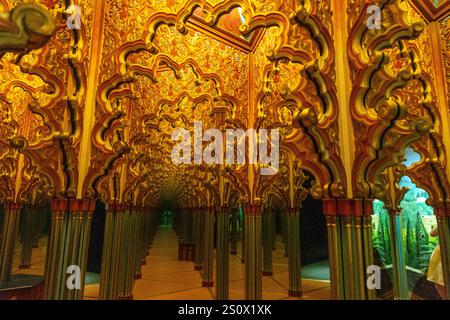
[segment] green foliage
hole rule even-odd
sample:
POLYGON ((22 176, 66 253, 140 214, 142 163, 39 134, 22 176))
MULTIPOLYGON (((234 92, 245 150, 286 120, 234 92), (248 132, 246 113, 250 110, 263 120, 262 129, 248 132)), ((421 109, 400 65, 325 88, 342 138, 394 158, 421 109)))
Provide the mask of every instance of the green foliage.
POLYGON ((379 215, 378 216, 378 227, 373 233, 373 238, 372 240, 374 249, 376 250, 379 256, 381 261, 384 265, 388 265, 392 263, 391 248, 389 226, 389 221, 388 212, 383 207, 383 202, 378 202, 374 204, 375 214, 379 215))
MULTIPOLYGON (((407 266, 421 271, 426 274, 431 255, 438 242, 437 238, 429 237, 429 231, 436 223, 433 214, 433 208, 427 205, 425 201, 428 197, 427 192, 417 187, 408 177, 404 176, 400 181, 400 186, 409 188, 400 204, 402 209, 402 223, 403 227, 402 234, 402 238, 405 251, 406 261, 407 266), (428 230, 424 222, 427 222, 428 230)), ((378 253, 383 264, 388 265, 392 263, 390 238, 389 221, 388 213, 384 208, 383 202, 379 201, 374 201, 374 220, 379 223, 373 225, 372 239, 374 248, 378 253)))

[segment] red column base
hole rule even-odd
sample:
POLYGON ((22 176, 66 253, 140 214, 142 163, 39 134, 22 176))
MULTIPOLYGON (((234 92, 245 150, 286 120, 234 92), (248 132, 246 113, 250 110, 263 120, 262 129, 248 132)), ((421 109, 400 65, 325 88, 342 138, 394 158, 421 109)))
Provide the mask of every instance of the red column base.
POLYGON ((130 296, 120 296, 119 295, 118 300, 133 300, 133 295, 128 295, 130 296))
POLYGON ((229 253, 232 255, 236 255, 238 253, 237 250, 233 250, 229 253))
POLYGON ((292 297, 302 297, 302 291, 294 291, 288 290, 288 295, 292 297))
POLYGON ((194 270, 196 271, 203 270, 203 266, 194 266, 194 270))
POLYGON ((32 248, 39 248, 39 245, 33 245, 32 248))
POLYGON ((135 274, 134 277, 134 279, 142 279, 142 274, 135 274))
POLYGON ((22 264, 17 267, 20 269, 27 269, 31 267, 31 265, 22 265, 22 264))
POLYGON ((214 282, 209 282, 203 281, 202 283, 202 287, 214 287, 214 282))
POLYGON ((263 276, 272 276, 273 274, 273 272, 271 271, 263 271, 263 276))
POLYGON ((245 259, 241 258, 241 263, 245 263, 245 259))
POLYGON ((146 265, 147 264, 146 261, 142 261, 141 264, 142 265, 146 265))

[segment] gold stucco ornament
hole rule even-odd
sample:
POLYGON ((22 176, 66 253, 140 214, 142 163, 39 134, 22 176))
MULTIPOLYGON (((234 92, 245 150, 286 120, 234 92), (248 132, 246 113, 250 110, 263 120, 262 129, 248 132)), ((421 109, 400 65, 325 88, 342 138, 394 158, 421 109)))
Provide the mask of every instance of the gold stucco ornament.
POLYGON ((39 48, 46 44, 55 32, 56 27, 54 19, 48 11, 42 7, 34 4, 20 4, 9 12, 0 13, 0 50, 13 51, 18 51, 28 49, 34 49, 39 48))

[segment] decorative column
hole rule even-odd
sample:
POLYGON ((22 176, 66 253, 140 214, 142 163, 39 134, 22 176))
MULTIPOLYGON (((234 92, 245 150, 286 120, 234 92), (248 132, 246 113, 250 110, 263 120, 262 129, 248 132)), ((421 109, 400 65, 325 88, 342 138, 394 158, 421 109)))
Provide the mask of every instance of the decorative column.
POLYGON ((185 227, 184 236, 184 241, 187 243, 192 243, 193 239, 193 232, 192 234, 193 226, 193 209, 192 207, 188 207, 185 211, 185 222, 184 229, 185 227))
MULTIPOLYGON (((447 85, 448 69, 445 64, 444 55, 448 42, 442 41, 445 37, 442 33, 441 24, 437 21, 432 21, 428 26, 430 37, 431 50, 434 74, 434 88, 436 91, 436 97, 440 111, 441 120, 443 124, 448 124, 450 121, 450 114, 448 111, 448 102, 447 98, 450 90, 450 87, 447 85)), ((444 201, 440 200, 437 205, 436 215, 439 235, 439 241, 446 294, 446 299, 450 301, 450 204, 449 200, 444 201)), ((450 158, 450 126, 442 125, 442 137, 445 147, 444 149, 447 162, 450 158)), ((446 166, 447 177, 450 177, 450 166, 446 166)))
POLYGON ((275 212, 271 212, 271 220, 272 228, 271 226, 272 232, 272 249, 273 251, 276 250, 277 231, 276 224, 276 214, 273 213, 275 212))
POLYGON ((116 204, 110 204, 107 209, 107 214, 105 228, 104 242, 99 299, 106 300, 133 300, 132 291, 135 279, 139 279, 141 274, 141 266, 145 258, 150 240, 153 235, 153 231, 149 228, 150 214, 143 214, 142 210, 136 206, 116 204), (149 236, 145 237, 143 230, 148 230, 149 236))
POLYGON ((288 248, 287 221, 287 215, 283 213, 280 214, 281 220, 281 231, 282 239, 284 250, 284 256, 287 257, 288 255, 288 248))
POLYGON ((143 244, 141 257, 142 257, 141 261, 141 265, 146 265, 146 258, 149 253, 151 246, 153 238, 152 233, 152 217, 153 217, 151 208, 145 207, 143 213, 142 220, 143 218, 143 244))
POLYGON ((368 266, 373 265, 373 252, 371 240, 371 216, 373 212, 372 200, 364 199, 323 199, 327 225, 331 286, 333 299, 359 300, 360 299, 375 299, 375 290, 366 288, 366 271, 368 266))
POLYGON ((436 211, 437 227, 438 227, 439 243, 441 255, 442 266, 444 278, 444 282, 446 293, 446 299, 450 301, 450 203, 445 203, 445 207, 442 202, 440 202, 436 211))
POLYGON ((241 257, 241 263, 245 263, 246 256, 247 256, 245 240, 246 242, 246 225, 245 212, 245 208, 241 208, 244 212, 242 216, 242 224, 241 229, 242 227, 241 234, 241 257))
POLYGON ((338 216, 335 214, 328 214, 325 212, 327 224, 328 249, 329 263, 330 272, 331 292, 331 298, 334 300, 343 300, 345 296, 344 295, 343 279, 342 258, 342 250, 340 246, 340 236, 338 220, 338 216))
POLYGON ((144 210, 146 209, 141 208, 137 208, 135 220, 135 250, 134 263, 135 267, 134 274, 134 279, 142 279, 142 273, 141 271, 142 267, 142 262, 145 261, 145 256, 144 249, 145 251, 144 238, 144 229, 145 225, 144 216, 144 210))
POLYGON ((51 232, 47 250, 45 290, 45 295, 48 300, 80 300, 83 298, 87 259, 90 230, 92 215, 95 208, 95 201, 88 199, 54 199, 52 202, 52 221, 51 232), (68 267, 73 266, 80 271, 79 288, 70 289, 66 281, 69 276, 73 274, 68 267))
POLYGON ((123 214, 123 206, 119 204, 110 204, 106 206, 106 213, 104 237, 102 258, 101 275, 99 291, 99 300, 112 300, 118 298, 118 280, 117 282, 120 256, 120 223, 119 225, 120 220, 119 216, 123 214))
POLYGON ((398 208, 387 208, 389 217, 390 240, 391 248, 392 261, 393 269, 393 275, 394 299, 399 300, 409 300, 409 294, 407 278, 406 267, 405 253, 403 244, 402 233, 402 223, 401 210, 398 208))
POLYGON ((232 208, 231 211, 231 247, 230 252, 233 256, 237 254, 237 250, 238 230, 238 208, 232 208))
POLYGON ((21 206, 19 203, 8 202, 4 202, 4 213, 2 227, 2 232, 0 246, 0 284, 4 284, 9 282, 11 277, 14 249, 18 231, 21 206))
POLYGON ((205 209, 205 221, 204 244, 204 259, 203 263, 202 286, 205 287, 213 287, 214 285, 213 277, 214 257, 214 207, 210 206, 205 209))
POLYGON ((263 247, 263 276, 272 276, 273 274, 272 262, 273 240, 273 231, 274 227, 273 222, 273 214, 269 207, 264 212, 262 216, 262 225, 263 247))
POLYGON ((289 208, 286 217, 287 240, 288 260, 289 286, 288 292, 289 296, 298 297, 302 296, 301 281, 301 263, 300 240, 300 222, 299 224, 300 217, 298 208, 289 208))
POLYGON ((133 249, 134 244, 133 241, 133 235, 135 231, 133 227, 133 218, 135 214, 135 206, 125 206, 125 211, 122 216, 121 227, 121 239, 120 248, 121 252, 119 260, 119 285, 118 300, 133 300, 132 290, 134 278, 133 257, 134 250, 133 249))
POLYGON ((245 276, 244 274, 245 282, 245 300, 262 300, 262 234, 261 236, 262 228, 262 205, 249 205, 244 206, 244 216, 246 232, 245 233, 245 276))
POLYGON ((30 268, 31 264, 32 252, 36 231, 38 229, 37 222, 37 218, 41 213, 41 208, 36 205, 29 205, 23 207, 22 212, 22 219, 23 223, 22 228, 23 228, 22 247, 20 260, 19 269, 23 269, 30 268))
POLYGON ((179 248, 178 252, 179 260, 191 261, 195 261, 195 253, 193 247, 193 211, 192 207, 184 207, 182 211, 179 239, 179 248))
POLYGON ((174 214, 174 229, 177 235, 177 237, 179 241, 183 239, 184 235, 184 220, 185 214, 184 216, 185 209, 183 208, 178 208, 174 214))
POLYGON ((216 300, 229 300, 229 232, 230 227, 229 208, 226 206, 219 206, 217 213, 217 233, 216 256, 216 300))
POLYGON ((206 215, 204 206, 200 208, 195 208, 194 215, 194 231, 195 249, 195 253, 194 270, 203 270, 203 255, 204 249, 203 251, 204 243, 203 239, 204 231, 204 219, 206 215))

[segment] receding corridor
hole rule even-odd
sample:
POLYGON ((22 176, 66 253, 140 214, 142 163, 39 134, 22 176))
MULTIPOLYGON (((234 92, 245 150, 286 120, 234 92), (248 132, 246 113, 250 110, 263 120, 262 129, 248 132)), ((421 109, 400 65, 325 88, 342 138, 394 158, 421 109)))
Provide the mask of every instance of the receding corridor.
MULTIPOLYGON (((159 307, 178 304, 175 300, 209 300, 204 305, 231 300, 261 301, 292 305, 296 312, 308 300, 450 300, 450 0, 66 0, 0 0, 0 300, 172 300, 149 303, 159 307)), ((179 315, 196 314, 185 309, 179 315)))
MULTIPOLYGON (((133 298, 137 300, 141 299, 168 300, 214 299, 214 288, 202 288, 201 271, 195 271, 193 262, 177 261, 178 248, 176 234, 172 229, 160 228, 155 238, 146 263, 142 268, 142 279, 135 281, 133 292, 133 298)), ((283 256, 282 243, 278 240, 277 248, 274 252, 273 261, 274 276, 263 278, 263 299, 297 299, 288 296, 287 292, 288 274, 287 258, 283 256)), ((236 300, 244 298, 244 266, 241 262, 240 253, 241 246, 238 246, 239 250, 237 255, 230 255, 230 298, 236 300)), ((304 299, 330 299, 329 282, 303 279, 304 299)), ((98 299, 99 284, 86 285, 85 292, 85 299, 98 299)))

